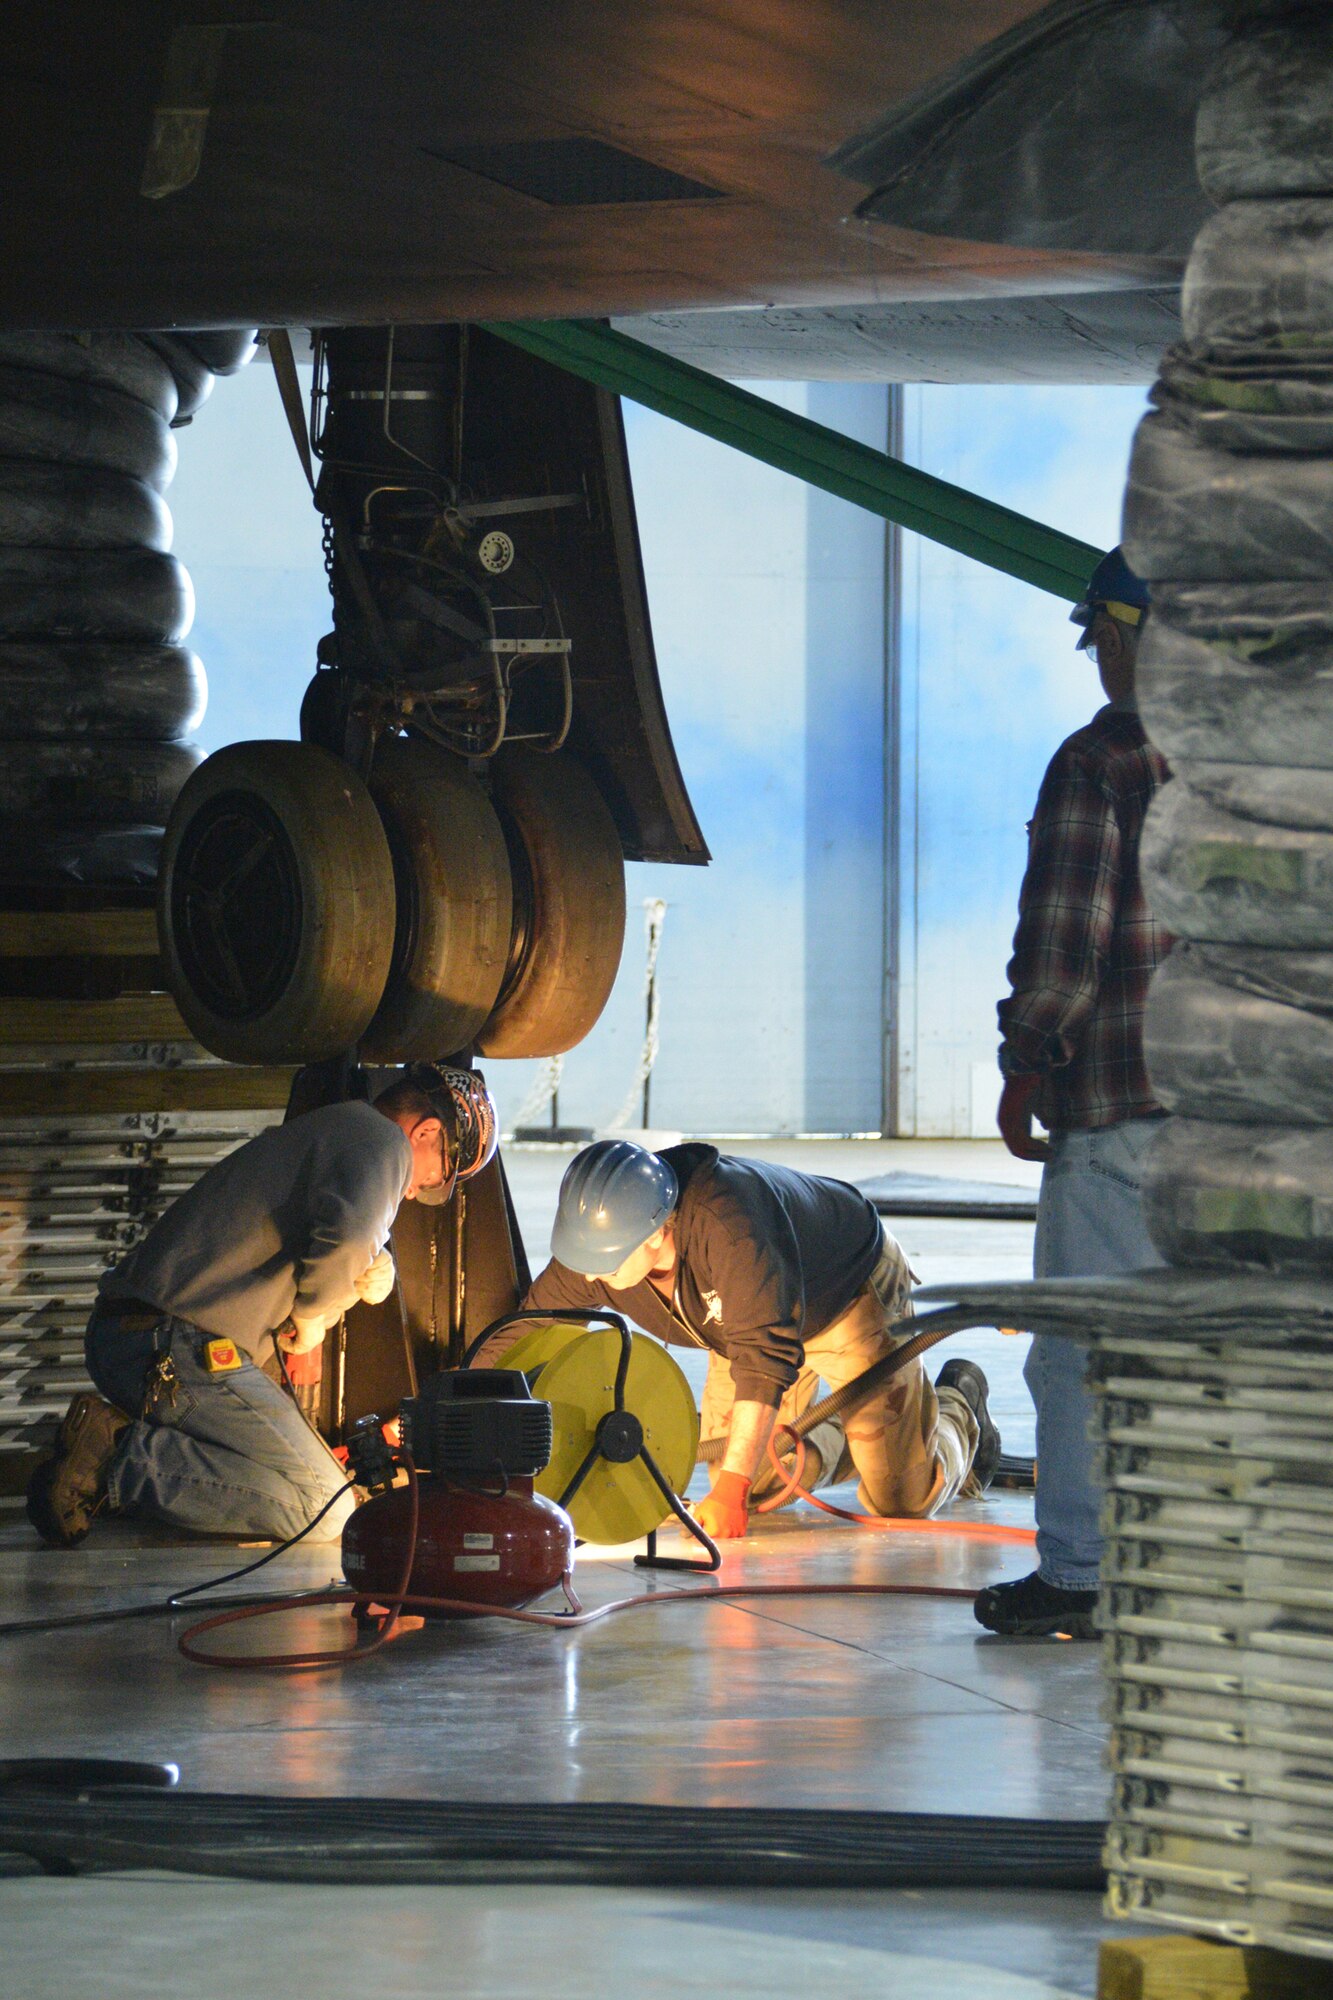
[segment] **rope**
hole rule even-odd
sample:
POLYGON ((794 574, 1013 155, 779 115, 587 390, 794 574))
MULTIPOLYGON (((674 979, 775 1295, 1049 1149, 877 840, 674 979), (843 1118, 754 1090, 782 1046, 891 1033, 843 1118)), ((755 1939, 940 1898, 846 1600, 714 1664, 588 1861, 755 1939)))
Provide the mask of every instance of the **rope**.
POLYGON ((560 1054, 544 1060, 527 1095, 512 1119, 509 1137, 515 1130, 534 1127, 539 1124, 558 1091, 564 1064, 564 1055, 560 1054))
POLYGON ((660 993, 656 973, 667 906, 664 898, 645 898, 643 906, 645 918, 646 956, 644 981, 645 1033, 633 1081, 621 1106, 607 1128, 612 1132, 647 1123, 642 1112, 643 1094, 656 1062, 660 1046, 660 993))

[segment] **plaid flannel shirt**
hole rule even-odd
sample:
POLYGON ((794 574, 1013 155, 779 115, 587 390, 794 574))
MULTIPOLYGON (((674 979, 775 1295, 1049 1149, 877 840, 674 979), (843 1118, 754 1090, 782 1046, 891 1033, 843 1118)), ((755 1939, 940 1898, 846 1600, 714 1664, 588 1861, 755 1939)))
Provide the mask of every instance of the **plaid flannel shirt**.
POLYGON ((1161 1111, 1150 1088, 1142 1048, 1143 1015, 1150 976, 1170 948, 1171 938, 1149 913, 1139 877, 1138 844, 1148 804, 1169 773, 1162 755, 1149 744, 1133 706, 1110 704, 1062 744, 1047 769, 1029 831, 1029 854, 1008 976, 1012 991, 998 1008, 1001 1033, 1000 1066, 1005 1076, 1040 1075, 1035 1112, 1048 1130, 1103 1127, 1161 1111))

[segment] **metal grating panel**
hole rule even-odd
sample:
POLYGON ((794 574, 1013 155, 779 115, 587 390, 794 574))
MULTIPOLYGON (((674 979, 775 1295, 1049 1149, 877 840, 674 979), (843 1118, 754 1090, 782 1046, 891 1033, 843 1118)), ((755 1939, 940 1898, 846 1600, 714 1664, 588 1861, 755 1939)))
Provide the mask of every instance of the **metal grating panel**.
POLYGON ((34 1454, 47 1446, 71 1395, 88 1384, 83 1361, 83 1333, 103 1270, 143 1237, 165 1208, 214 1162, 282 1116, 274 1110, 111 1115, 64 1120, 6 1119, 0 1127, 0 1490, 22 1485, 34 1454))
POLYGON ((723 191, 590 137, 567 138, 425 149, 431 156, 549 205, 569 207, 723 199, 723 191))

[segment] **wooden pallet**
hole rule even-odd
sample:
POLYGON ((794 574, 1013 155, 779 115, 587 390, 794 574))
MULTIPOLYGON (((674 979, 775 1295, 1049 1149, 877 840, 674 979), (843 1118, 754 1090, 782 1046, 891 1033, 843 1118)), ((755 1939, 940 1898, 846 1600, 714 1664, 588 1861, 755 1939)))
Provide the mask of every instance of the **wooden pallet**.
POLYGON ((1263 1948, 1238 1946, 1175 1934, 1103 1942, 1099 1955, 1097 2000, 1317 2000, 1317 1996, 1333 1994, 1333 1965, 1263 1948))

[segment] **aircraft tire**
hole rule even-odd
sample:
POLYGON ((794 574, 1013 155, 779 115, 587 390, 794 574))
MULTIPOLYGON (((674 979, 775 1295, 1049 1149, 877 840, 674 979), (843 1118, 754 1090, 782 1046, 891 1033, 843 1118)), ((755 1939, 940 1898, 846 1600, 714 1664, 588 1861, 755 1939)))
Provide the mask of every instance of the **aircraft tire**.
POLYGON ((142 337, 159 358, 172 377, 177 395, 177 407, 174 423, 178 426, 187 425, 212 394, 215 376, 198 355, 177 338, 169 334, 147 333, 142 337))
POLYGON ((1333 1023, 1326 1000, 1333 987, 1333 954, 1179 941, 1153 978, 1146 1007, 1144 1044, 1155 1097, 1172 1113, 1197 1119, 1300 1125, 1333 1124, 1333 1023))
POLYGON ((1239 577, 1253 583, 1333 580, 1333 457, 1231 452, 1203 444, 1161 415, 1144 417, 1136 431, 1124 511, 1124 550, 1133 569, 1151 583, 1162 580, 1223 583, 1239 577))
POLYGON ((183 332, 169 336, 176 351, 183 349, 196 359, 214 375, 229 376, 247 366, 257 353, 258 339, 256 330, 224 328, 183 332))
POLYGON ((1140 849, 1142 879, 1154 916, 1176 937, 1212 943, 1260 946, 1286 951, 1333 951, 1333 772, 1266 766, 1183 762, 1153 800, 1144 824, 1140 849))
POLYGON ((388 842, 369 792, 355 772, 329 753, 310 744, 262 741, 233 744, 203 762, 182 792, 166 828, 159 881, 159 926, 167 984, 193 1034, 202 1045, 226 1060, 261 1064, 319 1061, 355 1045, 376 1013, 390 969, 394 938, 394 874, 388 842))
POLYGON ((1333 24, 1306 17, 1290 24, 1275 20, 1266 31, 1234 36, 1222 53, 1200 99, 1196 125, 1196 161, 1201 185, 1217 206, 1241 199, 1266 199, 1326 194, 1333 185, 1333 120, 1327 82, 1333 58, 1333 24))
POLYGON ((1333 205, 1326 196, 1235 202, 1210 217, 1197 237, 1188 260, 1182 288, 1182 328, 1191 348, 1283 351, 1295 374, 1326 345, 1333 309, 1333 205))
POLYGON ((479 1053, 492 1057, 544 1057, 566 1052, 586 1036, 606 1005, 619 966, 625 928, 625 884, 621 840, 604 800, 585 768, 567 754, 544 755, 514 746, 501 752, 492 765, 495 802, 508 845, 514 884, 515 918, 509 965, 496 1007, 476 1040, 479 1053))
MULTIPOLYGON (((1269 585, 1266 604, 1254 606, 1244 630, 1222 630, 1217 619, 1205 636, 1173 626, 1157 604, 1144 632, 1136 662, 1135 703, 1150 737, 1174 767, 1187 760, 1333 769, 1333 655, 1314 618, 1300 619, 1302 600, 1314 597, 1313 587, 1269 585), (1284 597, 1294 606, 1290 626, 1302 626, 1314 641, 1294 673, 1245 645, 1251 631, 1271 640, 1280 632, 1284 597), (1265 632, 1264 609, 1273 614, 1265 632)), ((1323 590, 1325 627, 1333 609, 1323 590)))
POLYGON ((440 1058, 469 1048, 491 1013, 505 972, 512 930, 512 893, 508 855, 500 823, 483 789, 459 758, 420 740, 394 737, 378 745, 368 786, 385 828, 394 864, 396 915, 393 961, 381 1003, 362 1040, 363 1053, 372 1061, 389 1062, 440 1058))

